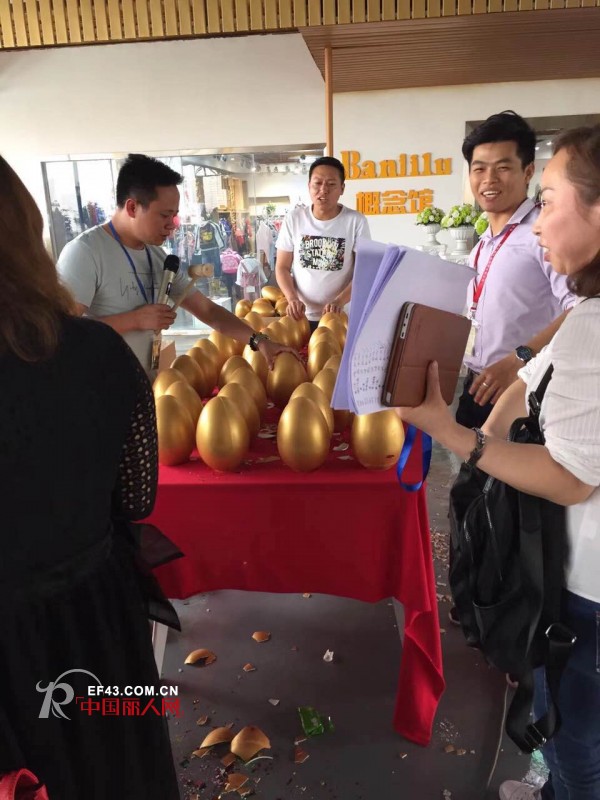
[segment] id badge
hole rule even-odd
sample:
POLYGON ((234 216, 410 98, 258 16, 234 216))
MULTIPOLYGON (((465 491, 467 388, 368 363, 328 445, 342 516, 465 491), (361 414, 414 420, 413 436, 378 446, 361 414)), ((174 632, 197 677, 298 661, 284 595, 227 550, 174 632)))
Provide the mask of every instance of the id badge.
POLYGON ((476 320, 471 320, 471 326, 468 338, 465 352, 467 356, 474 356, 475 342, 477 333, 480 328, 480 324, 475 321, 476 320))

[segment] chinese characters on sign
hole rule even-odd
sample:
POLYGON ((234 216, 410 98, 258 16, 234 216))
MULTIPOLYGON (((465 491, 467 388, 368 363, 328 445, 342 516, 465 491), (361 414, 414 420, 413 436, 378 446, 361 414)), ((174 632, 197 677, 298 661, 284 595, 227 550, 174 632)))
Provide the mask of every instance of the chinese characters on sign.
POLYGON ((393 214, 416 214, 433 205, 433 189, 424 189, 422 190, 411 190, 407 192, 402 190, 393 190, 381 192, 358 192, 356 198, 356 207, 358 211, 366 215, 393 214))
MULTIPOLYGON (((360 161, 360 151, 341 151, 341 160, 344 166, 348 180, 359 180, 397 178, 438 177, 452 175, 452 158, 433 158, 432 153, 416 154, 400 154, 397 159, 387 159, 377 162, 370 160, 360 161)), ((434 190, 429 188, 418 189, 358 192, 356 198, 356 209, 365 215, 416 214, 434 205, 434 190)))

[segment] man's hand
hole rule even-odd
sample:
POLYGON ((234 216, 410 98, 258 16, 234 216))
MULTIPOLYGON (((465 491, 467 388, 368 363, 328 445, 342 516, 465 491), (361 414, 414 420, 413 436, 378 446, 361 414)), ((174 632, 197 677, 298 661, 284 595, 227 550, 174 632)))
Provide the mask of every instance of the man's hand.
POLYGON ((334 300, 332 303, 328 303, 323 309, 323 314, 331 312, 337 313, 341 313, 343 310, 343 305, 339 304, 338 300, 334 300))
POLYGON ((503 393, 517 378, 517 372, 524 365, 513 353, 483 370, 474 380, 468 392, 474 397, 474 402, 482 406, 490 402, 494 405, 503 393))
POLYGON ((298 352, 294 349, 290 347, 282 345, 272 340, 261 340, 258 345, 259 350, 267 362, 269 370, 273 369, 275 357, 283 352, 288 352, 292 354, 303 364, 303 362, 298 352))
POLYGON ((168 329, 173 323, 176 317, 176 313, 166 304, 147 304, 137 308, 131 313, 135 321, 135 329, 140 330, 152 330, 156 331, 168 329))
POLYGON ((305 312, 305 306, 303 302, 297 298, 288 301, 287 311, 287 315, 298 321, 304 316, 305 312))

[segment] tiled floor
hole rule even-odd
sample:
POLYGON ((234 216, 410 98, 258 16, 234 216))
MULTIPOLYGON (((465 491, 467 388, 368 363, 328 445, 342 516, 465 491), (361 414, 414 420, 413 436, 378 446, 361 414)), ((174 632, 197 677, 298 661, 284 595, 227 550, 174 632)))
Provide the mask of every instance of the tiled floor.
POLYGON ((466 647, 461 632, 447 621, 447 530, 446 507, 448 490, 456 465, 445 452, 435 448, 429 482, 428 499, 440 606, 445 673, 448 687, 439 707, 432 744, 424 749, 395 735, 391 724, 401 648, 394 607, 389 600, 373 605, 327 596, 277 595, 221 591, 177 603, 184 633, 169 635, 163 671, 164 680, 179 687, 183 717, 169 720, 182 797, 186 800, 214 800, 225 787, 225 770, 219 759, 228 751, 225 745, 201 758, 191 756, 211 727, 233 723, 235 732, 245 725, 258 725, 271 739, 270 757, 248 766, 238 765, 228 769, 246 774, 257 798, 275 800, 492 800, 502 779, 525 777, 531 759, 517 753, 515 746, 503 739, 489 791, 485 788, 495 760, 506 691, 505 677, 487 667, 478 653, 466 647), (311 706, 331 717, 336 730, 310 739, 300 745, 310 757, 302 765, 294 762, 294 740, 301 732, 297 706, 311 706), (218 661, 207 667, 183 666, 187 653, 202 646, 216 652, 218 661), (268 630, 273 635, 268 643, 257 645, 250 636, 254 630, 268 630), (333 663, 322 661, 326 650, 334 651, 333 663), (246 674, 241 667, 250 661, 257 669, 246 674), (197 720, 206 714, 210 720, 202 727, 197 720))

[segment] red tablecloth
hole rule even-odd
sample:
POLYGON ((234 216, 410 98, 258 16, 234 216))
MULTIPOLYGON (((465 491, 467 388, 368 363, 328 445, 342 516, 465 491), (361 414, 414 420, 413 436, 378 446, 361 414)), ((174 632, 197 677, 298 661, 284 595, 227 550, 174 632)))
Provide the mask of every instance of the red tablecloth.
MULTIPOLYGON (((197 460, 177 467, 161 467, 157 502, 150 520, 179 546, 186 556, 158 569, 156 574, 167 597, 184 598, 199 592, 224 589, 259 591, 324 593, 372 602, 393 596, 404 605, 405 629, 394 722, 397 732, 424 746, 430 741, 434 715, 444 687, 434 574, 424 488, 410 494, 399 487, 394 469, 370 472, 348 457, 352 451, 332 451, 326 464, 314 473, 300 474, 269 458, 277 455, 275 439, 259 439, 239 473, 216 473, 197 460)), ((421 462, 419 441, 404 474, 409 481, 418 481, 421 462)), ((341 438, 334 437, 333 447, 341 438)))

